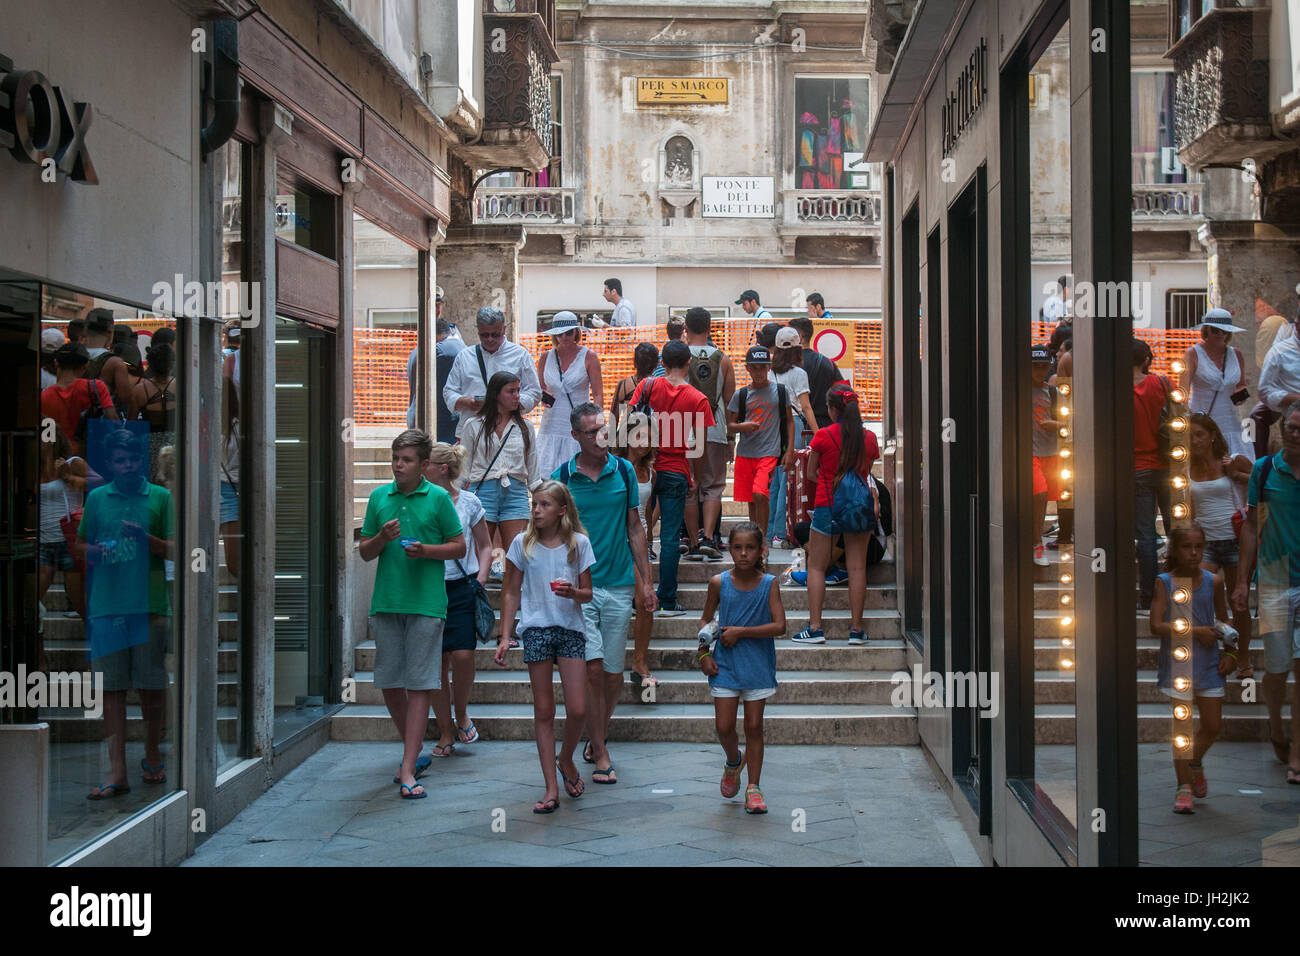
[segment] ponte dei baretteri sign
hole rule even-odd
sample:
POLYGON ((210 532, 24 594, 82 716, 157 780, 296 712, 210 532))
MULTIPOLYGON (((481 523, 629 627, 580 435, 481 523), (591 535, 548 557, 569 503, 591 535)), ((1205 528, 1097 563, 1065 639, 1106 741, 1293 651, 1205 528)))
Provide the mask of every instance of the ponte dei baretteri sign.
POLYGON ((729 77, 636 77, 636 101, 638 106, 724 104, 728 102, 729 92, 729 77))

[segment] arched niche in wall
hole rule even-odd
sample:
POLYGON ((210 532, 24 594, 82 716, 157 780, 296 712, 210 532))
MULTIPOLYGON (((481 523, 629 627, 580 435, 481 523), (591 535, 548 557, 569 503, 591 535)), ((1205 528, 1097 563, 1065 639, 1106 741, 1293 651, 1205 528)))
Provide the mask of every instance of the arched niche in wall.
POLYGON ((701 197, 700 153, 691 137, 682 131, 675 131, 660 143, 658 169, 659 175, 658 192, 666 225, 672 218, 692 218, 694 214, 693 206, 701 197))

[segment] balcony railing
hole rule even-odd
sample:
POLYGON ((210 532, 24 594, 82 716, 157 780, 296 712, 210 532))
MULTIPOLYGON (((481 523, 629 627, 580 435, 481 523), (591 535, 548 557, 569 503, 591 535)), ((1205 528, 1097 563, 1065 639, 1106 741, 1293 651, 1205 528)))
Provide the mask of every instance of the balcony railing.
POLYGON ((480 224, 520 223, 534 225, 557 224, 574 224, 574 188, 485 187, 480 186, 475 195, 474 208, 474 222, 480 224))
POLYGON ((881 193, 877 190, 786 190, 787 225, 815 224, 836 225, 879 225, 881 216, 881 193))
POLYGON ((1238 162, 1247 156, 1263 161, 1290 147, 1288 143, 1273 136, 1269 107, 1269 46, 1268 27, 1270 11, 1267 7, 1210 9, 1165 55, 1174 61, 1176 73, 1174 116, 1175 139, 1182 163, 1196 167, 1212 162, 1238 162))
POLYGON ((550 31, 553 20, 553 0, 496 0, 484 14, 484 133, 478 148, 461 149, 461 154, 481 167, 508 166, 536 170, 545 166, 553 154, 550 68, 559 59, 550 31))
POLYGON ((1205 183, 1163 184, 1132 183, 1132 215, 1135 221, 1194 221, 1202 219, 1202 195, 1205 183))

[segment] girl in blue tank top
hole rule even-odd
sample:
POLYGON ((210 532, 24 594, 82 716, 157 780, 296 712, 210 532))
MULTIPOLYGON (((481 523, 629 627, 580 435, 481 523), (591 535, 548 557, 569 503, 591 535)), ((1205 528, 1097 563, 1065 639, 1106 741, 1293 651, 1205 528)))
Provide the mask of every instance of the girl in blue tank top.
POLYGON ((726 758, 720 792, 729 799, 738 793, 741 770, 748 764, 748 783, 744 809, 750 813, 766 813, 768 809, 759 786, 763 759, 763 715, 766 699, 777 691, 775 639, 786 632, 785 616, 775 575, 765 573, 762 554, 764 542, 763 530, 751 521, 737 524, 729 535, 729 549, 735 569, 711 577, 701 620, 702 635, 699 654, 702 671, 708 676, 715 707, 715 724, 726 758), (736 725, 738 703, 744 701, 745 752, 740 751, 736 725), (703 637, 704 630, 712 625, 715 609, 718 613, 716 642, 711 650, 703 637))
POLYGON ((1222 577, 1200 567, 1206 545, 1203 530, 1193 527, 1174 529, 1170 536, 1168 570, 1158 576, 1150 609, 1150 629, 1160 640, 1157 682, 1160 691, 1174 701, 1174 767, 1178 784, 1173 810, 1177 813, 1194 813, 1193 797, 1204 798, 1209 792, 1201 762, 1219 733, 1225 689, 1224 675, 1236 667, 1235 655, 1227 648, 1220 650, 1220 635, 1225 634, 1232 640, 1236 632, 1226 625, 1228 613, 1222 577), (1193 735, 1192 702, 1199 713, 1199 728, 1193 735), (1189 745, 1179 748, 1177 737, 1185 736, 1189 745))

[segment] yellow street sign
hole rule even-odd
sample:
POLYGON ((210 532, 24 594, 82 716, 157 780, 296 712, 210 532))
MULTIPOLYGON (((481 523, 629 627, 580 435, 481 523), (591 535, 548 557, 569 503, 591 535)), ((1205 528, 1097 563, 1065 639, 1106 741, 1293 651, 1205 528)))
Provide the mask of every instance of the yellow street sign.
POLYGON ((691 77, 637 77, 637 105, 693 105, 727 103, 729 94, 729 78, 691 77))

